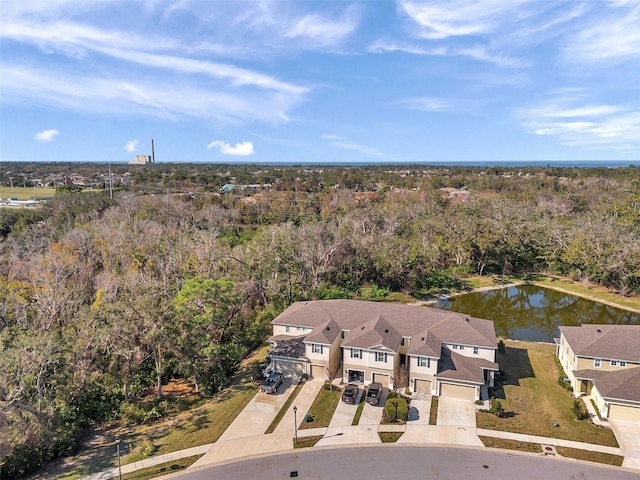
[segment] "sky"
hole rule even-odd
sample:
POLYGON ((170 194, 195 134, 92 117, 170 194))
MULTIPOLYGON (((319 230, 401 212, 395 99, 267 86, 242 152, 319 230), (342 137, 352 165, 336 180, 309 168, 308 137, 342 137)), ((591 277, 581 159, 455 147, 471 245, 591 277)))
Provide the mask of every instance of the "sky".
POLYGON ((150 154, 154 138, 156 162, 280 163, 389 163, 610 161, 636 163, 640 157, 640 0, 510 0, 358 1, 24 0, 2 0, 0 7, 0 161, 128 162, 139 154, 150 154))

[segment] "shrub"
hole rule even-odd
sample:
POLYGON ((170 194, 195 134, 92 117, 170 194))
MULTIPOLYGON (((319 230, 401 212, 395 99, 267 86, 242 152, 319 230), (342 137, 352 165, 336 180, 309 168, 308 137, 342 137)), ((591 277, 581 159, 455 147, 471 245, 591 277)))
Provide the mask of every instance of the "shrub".
POLYGON ((572 410, 576 419, 579 420, 585 420, 589 418, 589 414, 587 408, 581 400, 574 400, 572 410))
POLYGON ((396 398, 387 399, 385 405, 385 416, 388 421, 394 421, 398 420, 402 421, 406 421, 408 417, 408 405, 406 399, 403 397, 396 398))
POLYGON ((505 345, 502 339, 498 341, 498 349, 499 353, 504 354, 505 354, 506 350, 505 349, 505 345))
POLYGON ((499 400, 492 398, 490 401, 490 406, 489 413, 491 413, 495 415, 500 418, 503 414, 504 412, 504 408, 499 400))
POLYGON ((382 298, 388 295, 389 291, 388 289, 379 287, 375 284, 371 284, 370 286, 362 287, 360 290, 360 295, 365 299, 377 299, 382 298))

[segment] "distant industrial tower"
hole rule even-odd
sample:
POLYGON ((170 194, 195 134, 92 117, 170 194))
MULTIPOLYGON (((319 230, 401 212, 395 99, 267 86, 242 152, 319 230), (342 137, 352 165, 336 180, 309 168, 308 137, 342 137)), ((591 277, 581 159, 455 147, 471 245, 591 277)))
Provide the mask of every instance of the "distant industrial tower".
POLYGON ((151 155, 136 155, 133 161, 130 161, 129 164, 138 165, 143 165, 156 163, 155 162, 154 140, 152 138, 151 143, 151 155))

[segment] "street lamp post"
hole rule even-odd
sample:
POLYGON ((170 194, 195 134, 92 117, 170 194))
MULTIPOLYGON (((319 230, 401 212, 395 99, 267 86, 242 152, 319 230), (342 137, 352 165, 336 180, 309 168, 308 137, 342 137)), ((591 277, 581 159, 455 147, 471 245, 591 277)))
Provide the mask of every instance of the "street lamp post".
POLYGON ((297 407, 295 406, 293 407, 294 417, 294 445, 297 445, 297 407))
POLYGON ((116 437, 115 441, 116 443, 117 448, 118 464, 119 480, 122 480, 121 468, 120 453, 120 437, 116 437))

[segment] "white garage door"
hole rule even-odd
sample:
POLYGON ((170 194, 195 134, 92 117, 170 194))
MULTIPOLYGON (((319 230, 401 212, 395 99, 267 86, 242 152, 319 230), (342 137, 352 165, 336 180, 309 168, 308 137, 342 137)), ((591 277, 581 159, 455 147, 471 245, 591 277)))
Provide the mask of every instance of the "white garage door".
POLYGON ((325 379, 325 367, 320 365, 311 365, 310 370, 310 376, 311 378, 320 379, 325 379))
POLYGON ((416 393, 431 394, 431 380, 415 379, 415 386, 414 390, 416 393))
POLYGON ((457 385, 442 383, 441 386, 441 396, 464 399, 475 401, 476 399, 476 391, 475 387, 469 387, 457 385))
POLYGON ((300 362, 283 360, 276 359, 272 359, 273 371, 281 373, 288 377, 300 377, 304 372, 304 363, 300 362))
POLYGON ((383 387, 389 388, 389 384, 390 376, 385 374, 375 373, 373 373, 373 382, 381 383, 383 387))
POLYGON ((636 421, 640 421, 640 407, 635 407, 616 405, 611 405, 609 409, 609 418, 613 419, 632 420, 636 421))

